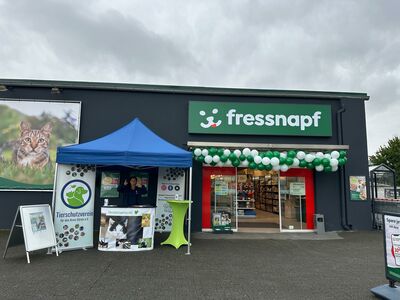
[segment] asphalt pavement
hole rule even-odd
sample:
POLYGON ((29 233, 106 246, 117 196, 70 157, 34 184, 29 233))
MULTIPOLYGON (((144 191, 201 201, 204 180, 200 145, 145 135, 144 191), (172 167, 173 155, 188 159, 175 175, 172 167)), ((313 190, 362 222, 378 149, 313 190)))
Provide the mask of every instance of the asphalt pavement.
MULTIPOLYGON (((101 252, 95 249, 64 252, 58 257, 46 254, 42 250, 31 253, 31 264, 27 264, 23 245, 10 248, 5 259, 0 259, 0 299, 376 299, 370 292, 371 288, 386 283, 384 272, 383 240, 382 232, 350 232, 332 233, 324 238, 309 235, 293 234, 282 238, 282 234, 261 238, 255 234, 234 234, 230 237, 208 233, 194 234, 191 255, 185 255, 187 248, 183 247, 177 250, 170 246, 159 246, 165 236, 157 236, 154 251, 127 253, 111 252, 101 252)), ((0 235, 0 250, 3 254, 9 232, 2 231, 0 235)))

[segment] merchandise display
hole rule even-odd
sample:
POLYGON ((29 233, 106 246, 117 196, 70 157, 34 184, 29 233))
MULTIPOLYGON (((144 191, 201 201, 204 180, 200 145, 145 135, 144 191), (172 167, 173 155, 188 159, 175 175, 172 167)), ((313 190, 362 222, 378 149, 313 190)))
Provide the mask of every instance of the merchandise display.
POLYGON ((256 208, 262 210, 273 213, 278 214, 279 212, 279 190, 278 181, 279 177, 277 172, 268 172, 264 174, 266 175, 256 177, 254 178, 255 194, 255 204, 256 208))

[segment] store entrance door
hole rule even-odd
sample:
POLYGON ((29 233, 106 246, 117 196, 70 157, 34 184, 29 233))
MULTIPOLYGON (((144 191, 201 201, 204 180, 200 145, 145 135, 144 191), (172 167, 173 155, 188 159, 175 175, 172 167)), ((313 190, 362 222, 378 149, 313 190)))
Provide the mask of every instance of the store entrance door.
POLYGON ((203 229, 212 229, 213 221, 217 225, 225 224, 228 221, 232 230, 236 232, 237 225, 236 184, 237 186, 236 168, 223 168, 203 167, 203 200, 202 206, 203 212, 202 225, 203 229))
POLYGON ((312 171, 307 169, 291 169, 286 172, 281 172, 280 177, 280 227, 281 231, 297 231, 312 230, 314 227, 313 221, 314 207, 314 186, 312 174, 312 171))

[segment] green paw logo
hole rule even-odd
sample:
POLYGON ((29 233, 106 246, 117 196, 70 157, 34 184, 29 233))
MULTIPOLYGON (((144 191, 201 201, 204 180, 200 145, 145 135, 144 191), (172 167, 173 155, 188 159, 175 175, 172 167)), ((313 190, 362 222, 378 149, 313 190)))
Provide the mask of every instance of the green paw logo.
POLYGON ((73 180, 64 185, 61 193, 62 201, 67 207, 75 209, 80 208, 84 206, 88 203, 91 198, 91 190, 88 184, 81 180, 73 180))

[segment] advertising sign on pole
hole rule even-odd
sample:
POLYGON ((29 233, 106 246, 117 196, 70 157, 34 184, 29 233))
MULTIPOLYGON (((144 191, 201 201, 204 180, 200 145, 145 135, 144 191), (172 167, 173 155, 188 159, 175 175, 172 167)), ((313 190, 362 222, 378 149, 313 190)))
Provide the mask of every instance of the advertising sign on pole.
POLYGON ((156 217, 155 230, 158 232, 167 232, 171 231, 172 221, 172 211, 170 205, 165 201, 170 200, 183 200, 185 195, 185 174, 184 169, 178 168, 164 168, 160 167, 159 170, 157 188, 157 202, 156 217))
POLYGON ((80 165, 58 165, 57 174, 56 190, 54 210, 54 219, 57 242, 60 250, 68 250, 85 248, 93 246, 93 226, 94 204, 95 178, 96 170, 94 166, 80 165))

